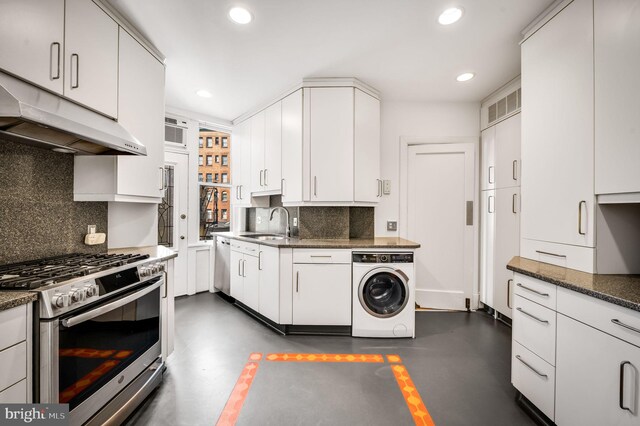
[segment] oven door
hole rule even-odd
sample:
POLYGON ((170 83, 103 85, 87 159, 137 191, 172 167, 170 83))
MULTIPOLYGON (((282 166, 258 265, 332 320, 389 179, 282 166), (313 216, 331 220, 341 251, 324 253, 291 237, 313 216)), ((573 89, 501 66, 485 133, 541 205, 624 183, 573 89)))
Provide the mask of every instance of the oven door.
MULTIPOLYGON (((49 393, 44 400, 69 404, 71 424, 80 424, 86 421, 156 360, 161 355, 160 336, 161 328, 160 307, 161 287, 164 283, 163 277, 154 277, 134 289, 86 309, 74 312, 49 323, 52 352, 48 356, 49 377, 51 382, 41 390, 49 393)), ((47 376, 46 371, 41 370, 41 378, 47 376)))

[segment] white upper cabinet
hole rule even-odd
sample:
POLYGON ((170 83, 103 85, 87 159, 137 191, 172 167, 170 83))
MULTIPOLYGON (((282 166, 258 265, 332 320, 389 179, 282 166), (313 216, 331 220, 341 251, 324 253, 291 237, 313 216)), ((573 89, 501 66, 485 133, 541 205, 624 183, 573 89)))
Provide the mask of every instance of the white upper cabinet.
POLYGON ((522 238, 581 247, 594 247, 595 212, 594 207, 594 140, 593 127, 594 117, 593 30, 593 15, 592 0, 575 0, 537 31, 522 44, 522 83, 523 101, 522 138, 522 238))
POLYGON ((0 16, 0 68, 19 77, 58 94, 63 94, 64 16, 64 0, 3 0, 0 16))
POLYGON ((302 162, 303 130, 303 89, 299 89, 282 100, 282 109, 281 113, 282 121, 282 144, 281 148, 282 172, 282 203, 298 203, 302 202, 302 177, 303 173, 302 162))
POLYGON ((521 114, 517 114, 499 123, 495 127, 495 137, 496 143, 495 156, 496 160, 495 175, 495 188, 498 189, 512 187, 520 185, 521 126, 521 114))
POLYGON ((495 167, 496 133, 496 126, 493 126, 486 129, 481 132, 481 190, 490 190, 495 189, 495 173, 496 165, 495 167))
POLYGON ((640 0, 595 0, 595 107, 595 193, 600 194, 627 193, 640 192, 640 105, 640 83, 637 76, 637 71, 640 66, 640 0))
POLYGON ((259 192, 263 190, 264 186, 264 168, 265 136, 265 112, 264 110, 251 117, 249 121, 251 130, 250 141, 250 172, 251 192, 259 192))
POLYGON ((322 202, 354 202, 353 160, 354 156, 354 88, 350 87, 340 87, 338 88, 311 88, 305 89, 305 116, 303 120, 305 126, 304 141, 305 156, 309 155, 309 174, 303 177, 305 201, 322 202))
POLYGON ((92 1, 82 0, 66 0, 65 13, 64 80, 64 95, 73 100, 90 108, 115 118, 118 114, 118 24, 92 1))
POLYGON ((233 136, 231 148, 232 194, 231 202, 236 206, 241 207, 247 207, 251 205, 251 141, 252 127, 249 119, 233 127, 233 136))
POLYGON ((358 89, 355 89, 355 133, 354 137, 355 151, 355 167, 354 171, 355 197, 355 202, 377 202, 382 195, 382 180, 379 175, 380 169, 380 101, 372 96, 358 89))
POLYGON ((282 125, 282 111, 281 102, 277 102, 250 118, 251 126, 251 192, 255 195, 267 195, 281 193, 281 175, 282 125))

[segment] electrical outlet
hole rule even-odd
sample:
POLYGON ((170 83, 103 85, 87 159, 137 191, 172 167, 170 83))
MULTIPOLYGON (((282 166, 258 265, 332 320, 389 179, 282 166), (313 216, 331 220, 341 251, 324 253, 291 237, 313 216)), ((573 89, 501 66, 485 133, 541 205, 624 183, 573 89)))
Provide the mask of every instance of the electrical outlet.
POLYGON ((391 192, 391 181, 389 180, 383 180, 383 194, 385 195, 389 195, 391 192))
POLYGON ((298 219, 299 218, 295 217, 293 219, 293 226, 296 227, 298 226, 298 219))
POLYGON ((387 230, 390 231, 397 231, 397 221, 387 221, 387 230))

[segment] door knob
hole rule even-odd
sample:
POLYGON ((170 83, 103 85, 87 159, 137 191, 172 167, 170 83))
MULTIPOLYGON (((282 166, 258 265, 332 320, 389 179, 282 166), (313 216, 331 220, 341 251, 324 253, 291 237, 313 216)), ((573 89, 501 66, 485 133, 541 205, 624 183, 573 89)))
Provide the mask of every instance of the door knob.
POLYGON ((181 214, 180 217, 182 219, 186 219, 186 214, 181 214))
POLYGON ((185 236, 180 236, 180 239, 183 240, 185 239, 185 236))

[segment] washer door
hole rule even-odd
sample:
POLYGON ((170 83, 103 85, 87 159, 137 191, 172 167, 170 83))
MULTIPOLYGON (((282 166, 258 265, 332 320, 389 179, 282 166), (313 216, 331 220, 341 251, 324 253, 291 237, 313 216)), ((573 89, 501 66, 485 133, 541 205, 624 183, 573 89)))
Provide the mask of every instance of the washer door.
POLYGON ((369 314, 381 318, 390 318, 400 313, 407 304, 409 297, 409 290, 406 275, 400 271, 384 267, 374 269, 365 275, 360 283, 358 294, 361 305, 369 314))

